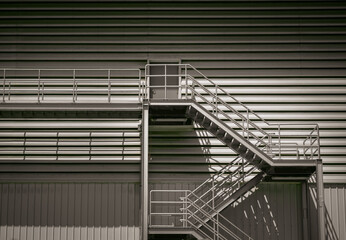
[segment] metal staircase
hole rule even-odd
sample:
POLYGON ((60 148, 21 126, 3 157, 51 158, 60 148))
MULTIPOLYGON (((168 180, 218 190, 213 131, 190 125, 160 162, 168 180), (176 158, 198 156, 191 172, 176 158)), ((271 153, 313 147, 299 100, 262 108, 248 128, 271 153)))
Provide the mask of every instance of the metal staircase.
POLYGON ((214 136, 234 151, 238 156, 193 190, 151 190, 150 195, 150 226, 153 232, 158 229, 165 230, 173 228, 179 228, 192 229, 199 234, 199 239, 253 239, 228 220, 222 216, 221 211, 242 197, 266 177, 287 177, 291 176, 308 177, 315 169, 310 160, 320 159, 319 129, 317 125, 285 124, 272 124, 267 122, 191 65, 184 64, 146 65, 145 92, 144 97, 150 101, 150 106, 164 116, 173 116, 179 114, 179 106, 186 117, 207 130, 214 136), (152 98, 152 88, 161 88, 163 92, 160 99, 152 98), (166 91, 175 86, 178 90, 177 99, 173 99, 166 91), (162 74, 150 74, 151 66, 162 67, 162 74), (158 86, 151 86, 150 82, 152 78, 161 78, 162 84, 158 86), (173 65, 179 68, 179 74, 168 74, 173 65), (174 86, 168 84, 169 79, 179 78, 178 85, 174 86), (171 195, 170 199, 163 199, 163 195, 171 195), (171 106, 175 107, 172 113, 171 106))
MULTIPOLYGON (((136 118, 149 119, 148 114, 144 117, 144 109, 150 109, 150 119, 163 119, 176 123, 178 119, 195 123, 209 132, 232 150, 236 156, 194 189, 170 190, 151 190, 149 215, 150 221, 150 233, 185 233, 194 235, 198 239, 226 240, 231 239, 251 239, 251 237, 227 219, 222 216, 222 210, 246 196, 263 179, 273 180, 278 179, 308 179, 316 169, 315 160, 320 160, 320 149, 319 128, 317 124, 307 125, 296 123, 269 123, 231 95, 224 87, 220 86, 189 64, 148 64, 145 68, 144 80, 139 69, 3 69, 0 74, 3 80, 0 116, 20 119, 24 116, 29 118, 64 117, 107 117, 136 118)), ((76 157, 84 156, 89 160, 97 160, 104 155, 109 156, 117 144, 116 140, 95 143, 98 138, 105 139, 104 133, 94 132, 80 132, 72 134, 68 131, 62 132, 57 130, 49 143, 44 143, 47 151, 37 151, 36 133, 21 130, 17 135, 3 130, 0 137, 5 139, 0 147, 0 159, 7 159, 11 154, 20 160, 35 160, 41 156, 59 160, 69 152, 70 145, 79 147, 76 157), (10 146, 6 142, 15 135, 16 142, 10 146), (112 146, 109 152, 107 146, 112 146)), ((143 156, 148 156, 148 148, 142 148, 143 156)), ((148 178, 142 177, 143 182, 147 184, 148 178)), ((147 187, 143 187, 143 192, 147 193, 147 187)), ((143 209, 147 206, 143 200, 143 209)), ((148 216, 145 211, 142 216, 148 216)), ((147 199, 144 193, 143 199, 147 199)))

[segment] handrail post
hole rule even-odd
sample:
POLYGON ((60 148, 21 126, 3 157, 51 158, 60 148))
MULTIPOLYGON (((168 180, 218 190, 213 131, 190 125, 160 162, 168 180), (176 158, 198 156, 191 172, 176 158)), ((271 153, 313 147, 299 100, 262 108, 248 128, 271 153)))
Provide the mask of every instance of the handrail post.
POLYGON ((76 76, 76 71, 77 70, 73 69, 73 82, 72 91, 73 99, 73 103, 75 103, 76 99, 76 78, 75 80, 76 76))
POLYGON ((310 135, 310 153, 311 151, 310 156, 311 161, 313 158, 313 148, 312 143, 313 145, 312 140, 312 135, 310 135))
POLYGON ((279 150, 279 160, 281 160, 281 126, 282 125, 278 124, 278 136, 279 150))
POLYGON ((92 146, 92 133, 90 130, 89 137, 89 160, 91 160, 91 156, 92 146))
POLYGON ((8 94, 8 99, 10 102, 11 92, 11 81, 9 81, 9 86, 8 91, 9 89, 8 94))
POLYGON ((110 90, 111 92, 110 76, 110 69, 108 69, 108 103, 110 103, 111 99, 111 95, 110 90))
POLYGON ((26 160, 26 137, 27 131, 24 131, 24 139, 23 146, 24 144, 23 149, 23 160, 26 160))
POLYGON ((165 63, 164 68, 165 66, 164 71, 165 69, 164 74, 164 98, 167 99, 167 66, 165 63))
POLYGON ((219 86, 215 85, 215 106, 216 104, 215 109, 216 111, 215 114, 218 119, 218 87, 219 86))
POLYGON ((187 227, 187 191, 185 191, 185 196, 183 202, 184 202, 183 205, 183 210, 184 208, 183 215, 183 221, 184 219, 183 223, 183 227, 187 227))
POLYGON ((249 136, 248 132, 250 131, 249 128, 249 111, 247 108, 247 124, 246 128, 247 132, 247 138, 249 141, 249 136))
POLYGON ((318 144, 318 159, 320 159, 320 132, 319 125, 316 126, 317 130, 317 134, 318 142, 317 140, 318 144))
POLYGON ((56 150, 56 160, 58 160, 59 146, 59 131, 57 131, 57 135, 56 150))
POLYGON ((5 93, 6 79, 6 69, 4 69, 3 72, 3 102, 5 102, 5 93))
POLYGON ((40 87, 41 83, 40 82, 41 75, 41 71, 39 68, 38 73, 38 103, 40 103, 40 87))
POLYGON ((44 82, 42 82, 42 87, 41 100, 43 101, 44 100, 44 96, 45 86, 44 82))
POLYGON ((188 78, 187 75, 188 77, 187 72, 187 65, 185 65, 185 98, 188 99, 188 78))

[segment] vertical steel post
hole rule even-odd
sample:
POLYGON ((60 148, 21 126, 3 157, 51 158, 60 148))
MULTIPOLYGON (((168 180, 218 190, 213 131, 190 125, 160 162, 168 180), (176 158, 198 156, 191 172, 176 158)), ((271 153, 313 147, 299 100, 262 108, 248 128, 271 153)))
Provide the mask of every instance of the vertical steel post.
POLYGON ((39 68, 38 73, 38 94, 37 92, 38 96, 37 94, 38 99, 38 103, 40 103, 40 91, 41 79, 40 81, 41 77, 41 71, 39 68))
POLYGON ((165 66, 164 71, 164 85, 165 83, 164 92, 164 99, 167 99, 167 66, 165 63, 164 68, 165 66))
POLYGON ((323 166, 322 159, 317 159, 316 162, 316 176, 317 196, 317 201, 318 221, 318 232, 319 236, 318 239, 321 240, 325 240, 325 222, 324 203, 324 193, 323 174, 323 166))
POLYGON ((6 79, 6 69, 4 69, 3 72, 3 102, 5 102, 5 93, 6 79))
POLYGON ((111 73, 109 69, 108 71, 108 103, 112 102, 111 101, 111 86, 110 79, 111 73))
POLYGON ((304 240, 308 240, 309 238, 309 233, 308 228, 309 230, 308 221, 308 215, 309 217, 308 210, 308 203, 307 194, 308 192, 307 183, 308 182, 304 181, 302 183, 302 209, 303 229, 303 238, 304 240))
POLYGON ((149 149, 149 143, 148 145, 149 137, 149 104, 147 99, 143 101, 142 120, 142 138, 141 136, 142 147, 141 176, 141 181, 142 185, 141 188, 142 194, 141 192, 142 198, 141 196, 142 222, 142 228, 141 230, 142 240, 147 240, 148 238, 148 208, 149 204, 148 199, 148 171, 149 149))

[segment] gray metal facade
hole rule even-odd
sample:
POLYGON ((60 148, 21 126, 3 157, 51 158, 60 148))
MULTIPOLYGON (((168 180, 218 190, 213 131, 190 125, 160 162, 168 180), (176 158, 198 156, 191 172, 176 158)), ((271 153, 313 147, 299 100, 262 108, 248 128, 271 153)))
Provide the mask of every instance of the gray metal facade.
MULTIPOLYGON (((146 62, 178 62, 192 64, 268 121, 278 123, 294 122, 319 123, 321 130, 321 152, 324 165, 325 195, 328 239, 346 239, 345 191, 346 177, 346 41, 345 32, 346 2, 342 1, 167 1, 29 1, 2 1, 0 3, 0 68, 140 68, 143 72, 146 62)), ((59 149, 58 154, 44 154, 39 158, 28 155, 25 160, 53 160, 72 161, 83 160, 106 161, 119 161, 117 173, 111 174, 99 169, 95 173, 65 164, 52 169, 43 164, 24 169, 3 165, 0 170, 1 192, 1 213, 0 240, 25 239, 139 239, 140 169, 140 142, 139 119, 124 119, 95 118, 55 120, 37 119, 14 121, 11 116, 2 116, 0 123, 2 142, 16 140, 23 143, 18 145, 5 145, 0 148, 2 161, 22 160, 23 144, 26 130, 31 137, 38 130, 54 143, 58 138, 79 145, 91 137, 105 139, 118 147, 110 149, 84 146, 71 155, 66 148, 59 149), (102 214, 90 221, 83 218, 83 205, 89 214, 100 214, 98 210, 107 212, 107 217, 102 214), (32 219, 25 219, 31 209, 25 210, 30 204, 40 206, 32 219), (99 191, 100 195, 95 195, 95 203, 83 202, 90 191, 99 191), (108 203, 115 198, 114 213, 105 210, 103 201, 108 203), (95 155, 84 157, 83 152, 93 151, 95 155), (103 135, 103 131, 111 131, 113 138, 103 135), (53 204, 55 210, 52 216, 48 204, 53 204), (77 131, 77 135, 69 136, 70 130, 77 131), (121 206, 121 216, 115 210, 121 206)), ((204 130, 192 125, 162 126, 150 126, 150 165, 149 169, 150 189, 176 188, 190 184, 189 188, 204 180, 212 169, 235 155, 232 151, 204 130)), ((262 183, 259 190, 236 210, 237 221, 256 239, 303 239, 304 231, 301 220, 302 212, 300 183, 262 183), (271 214, 264 207, 274 209, 271 214), (270 202, 266 207, 263 198, 270 202), (255 196, 262 201, 256 203, 255 196)), ((309 197, 309 233, 311 240, 316 238, 316 204, 312 193, 309 197)), ((37 145, 32 137, 33 146, 26 151, 34 151, 45 146, 37 145)), ((47 151, 57 151, 47 146, 47 151)))

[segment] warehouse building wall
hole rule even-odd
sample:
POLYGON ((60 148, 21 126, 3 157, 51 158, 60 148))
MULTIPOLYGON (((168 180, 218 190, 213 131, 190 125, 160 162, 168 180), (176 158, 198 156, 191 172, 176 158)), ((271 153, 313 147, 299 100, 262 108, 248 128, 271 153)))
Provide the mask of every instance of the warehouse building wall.
MULTIPOLYGON (((38 1, 0 1, 0 68, 139 68, 143 70, 148 61, 164 62, 171 61, 192 64, 265 119, 277 123, 288 122, 319 123, 321 128, 321 145, 325 182, 329 184, 325 190, 326 204, 333 231, 329 233, 330 239, 344 239, 346 226, 344 205, 346 177, 346 98, 345 94, 346 78, 346 39, 345 35, 346 15, 346 3, 342 1, 261 1, 141 1, 38 1)), ((151 149, 150 180, 153 185, 181 179, 195 183, 203 180, 214 167, 232 157, 233 153, 217 140, 195 126, 152 126, 151 131, 151 149), (181 178, 188 171, 188 176, 181 178)), ((120 145, 111 155, 110 160, 130 160, 139 165, 139 144, 136 139, 126 148, 120 145)), ((3 139, 9 139, 8 127, 19 134, 26 129, 19 121, 14 124, 12 119, 2 118, 0 124, 3 139)), ((15 178, 8 173, 1 173, 2 198, 8 199, 4 191, 8 188, 25 190, 29 185, 15 185, 15 178)), ((107 128, 121 132, 136 131, 138 119, 132 119, 125 131, 121 127, 126 125, 110 123, 107 128)), ((101 179, 99 175, 96 181, 83 185, 77 178, 63 186, 67 190, 80 188, 83 194, 83 186, 87 188, 101 179)), ((36 190, 44 186, 54 192, 56 185, 40 178, 37 183, 30 185, 36 190)), ((135 234, 138 222, 121 227, 128 228, 128 240, 139 236, 135 234)), ((1 221, 1 235, 12 224, 7 215, 1 221)), ((275 197, 282 198, 285 193, 277 189, 286 189, 286 185, 276 184, 275 197)), ((112 188, 120 183, 112 182, 97 187, 112 188)), ((315 234, 312 212, 310 235, 315 234)), ((49 128, 59 129, 59 121, 53 122, 49 128)), ((299 193, 291 194, 296 197, 293 202, 300 201, 299 193)), ((96 154, 94 160, 106 160, 96 154)), ((292 230, 298 237, 301 230, 292 230)), ((124 137, 117 134, 118 143, 124 137)), ((292 183, 293 188, 299 190, 299 186, 292 183)), ((121 231, 113 228, 113 233, 121 231)), ((70 128, 77 126, 71 123, 70 128)), ((37 175, 31 174, 32 179, 37 175)), ((311 210, 313 201, 311 196, 311 210)))

